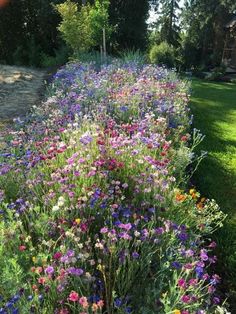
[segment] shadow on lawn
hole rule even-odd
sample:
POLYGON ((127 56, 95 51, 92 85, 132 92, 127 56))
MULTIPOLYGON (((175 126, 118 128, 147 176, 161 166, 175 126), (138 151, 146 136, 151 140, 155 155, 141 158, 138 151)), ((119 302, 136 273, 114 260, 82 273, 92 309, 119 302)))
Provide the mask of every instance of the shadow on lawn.
POLYGON ((222 276, 223 288, 226 296, 228 296, 232 313, 236 313, 236 277, 235 273, 236 267, 236 121, 236 84, 212 83, 197 80, 193 80, 193 90, 191 104, 191 109, 194 116, 194 127, 198 128, 206 137, 199 147, 199 150, 204 150, 209 152, 208 157, 202 162, 193 179, 193 183, 200 191, 203 196, 215 199, 223 211, 229 215, 223 228, 217 232, 214 236, 218 244, 218 248, 217 253, 219 260, 217 267, 222 276))

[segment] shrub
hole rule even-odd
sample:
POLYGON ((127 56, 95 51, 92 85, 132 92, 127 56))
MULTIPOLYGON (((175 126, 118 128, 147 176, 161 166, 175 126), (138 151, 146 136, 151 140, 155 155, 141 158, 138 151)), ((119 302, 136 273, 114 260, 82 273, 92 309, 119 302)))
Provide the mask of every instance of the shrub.
POLYGON ((61 46, 60 48, 54 51, 55 55, 53 56, 47 55, 46 53, 42 52, 41 54, 41 58, 40 63, 41 67, 51 67, 65 64, 68 60, 69 54, 69 50, 67 46, 61 46))
POLYGON ((226 67, 223 65, 218 67, 217 67, 213 69, 211 73, 209 73, 206 77, 207 80, 212 81, 217 81, 221 80, 221 78, 225 75, 226 71, 226 67))
POLYGON ((146 56, 139 50, 129 50, 122 52, 120 55, 121 59, 126 63, 129 63, 134 62, 135 64, 139 64, 141 65, 145 63, 146 61, 146 56))
POLYGON ((151 62, 152 63, 162 65, 164 65, 168 67, 174 67, 175 63, 175 53, 174 48, 167 43, 166 42, 162 42, 162 43, 158 45, 154 45, 151 49, 149 53, 149 58, 151 62))

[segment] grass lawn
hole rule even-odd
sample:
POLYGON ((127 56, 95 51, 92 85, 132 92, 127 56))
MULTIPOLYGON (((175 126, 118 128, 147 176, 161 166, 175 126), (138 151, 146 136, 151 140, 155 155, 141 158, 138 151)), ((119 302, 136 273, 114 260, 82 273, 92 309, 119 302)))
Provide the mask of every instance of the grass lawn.
POLYGON ((226 83, 215 83, 193 79, 192 88, 191 109, 194 116, 194 127, 199 128, 206 137, 198 149, 208 151, 208 156, 201 164, 194 178, 194 183, 203 195, 216 199, 222 210, 228 214, 228 218, 223 229, 216 234, 216 239, 219 244, 218 250, 219 262, 222 276, 224 273, 224 283, 229 293, 229 299, 232 307, 233 313, 236 313, 236 84, 226 83))

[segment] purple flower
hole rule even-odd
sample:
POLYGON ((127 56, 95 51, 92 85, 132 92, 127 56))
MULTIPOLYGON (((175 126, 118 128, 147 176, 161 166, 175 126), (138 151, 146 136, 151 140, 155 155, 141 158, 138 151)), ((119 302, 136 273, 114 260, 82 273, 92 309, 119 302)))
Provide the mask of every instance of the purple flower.
POLYGON ((82 269, 73 267, 71 267, 67 269, 67 273, 72 275, 79 276, 83 275, 84 271, 82 269))
POLYGON ((207 251, 204 249, 203 248, 200 252, 200 257, 202 261, 207 261, 208 259, 207 251))
POLYGON ((132 256, 134 259, 138 259, 139 255, 137 252, 134 252, 133 251, 132 256))
POLYGON ((127 231, 129 231, 132 227, 131 223, 123 224, 122 222, 120 225, 119 223, 119 228, 123 229, 127 231))
POLYGON ((155 229, 156 233, 160 235, 164 233, 164 228, 160 227, 155 229))
POLYGON ((49 275, 52 275, 54 272, 54 268, 52 266, 48 266, 45 270, 45 273, 49 275))
POLYGON ((184 242, 188 239, 188 235, 185 233, 181 233, 177 235, 178 239, 182 242, 184 242))
POLYGON ((75 253, 73 250, 68 250, 66 254, 68 257, 74 257, 75 253))
POLYGON ((214 305, 215 304, 219 304, 220 302, 220 298, 218 297, 214 297, 212 301, 214 305))
POLYGON ((103 233, 104 234, 108 232, 108 228, 106 227, 104 227, 100 229, 100 233, 103 233))

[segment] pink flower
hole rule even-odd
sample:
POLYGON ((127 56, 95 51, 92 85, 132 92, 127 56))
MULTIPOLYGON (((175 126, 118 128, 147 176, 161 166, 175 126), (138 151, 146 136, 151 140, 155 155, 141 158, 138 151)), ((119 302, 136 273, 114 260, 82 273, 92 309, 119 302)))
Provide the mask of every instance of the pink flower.
POLYGON ((190 286, 196 286, 198 282, 198 280, 196 279, 190 279, 188 283, 189 283, 190 286))
POLYGON ((20 251, 25 251, 26 250, 26 246, 22 245, 20 245, 19 248, 20 251))
POLYGON ((69 314, 69 310, 66 308, 62 308, 64 309, 60 309, 58 313, 59 314, 69 314))
POLYGON ((208 247, 211 248, 215 248, 217 246, 216 242, 213 241, 213 243, 212 241, 208 247))
POLYGON ((129 231, 132 227, 131 223, 126 223, 128 224, 120 224, 119 227, 127 231, 129 231))
POLYGON ((108 228, 106 227, 104 227, 100 229, 100 233, 107 233, 108 232, 108 228))
POLYGON ((72 290, 68 298, 69 301, 76 302, 79 300, 79 296, 77 292, 73 291, 72 290))
POLYGON ((99 308, 102 308, 104 306, 104 302, 105 301, 101 300, 100 301, 99 300, 97 304, 99 308))
POLYGON ((86 297, 81 297, 79 300, 80 305, 82 305, 82 307, 86 309, 87 307, 88 309, 89 303, 88 305, 88 301, 86 297))

